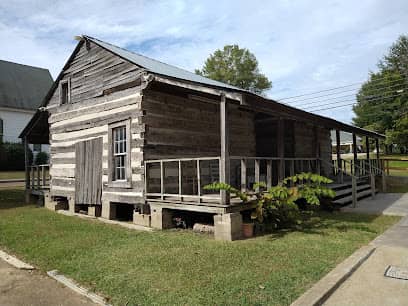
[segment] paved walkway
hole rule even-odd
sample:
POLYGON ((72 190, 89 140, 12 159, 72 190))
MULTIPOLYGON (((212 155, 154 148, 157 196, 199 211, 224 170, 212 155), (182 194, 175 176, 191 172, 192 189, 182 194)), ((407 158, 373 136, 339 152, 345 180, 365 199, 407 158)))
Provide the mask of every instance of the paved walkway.
POLYGON ((358 202, 356 208, 349 206, 342 208, 342 211, 347 212, 365 213, 372 214, 396 215, 399 216, 408 216, 408 193, 380 193, 375 196, 374 200, 370 197, 362 200, 358 202))
POLYGON ((38 271, 34 271, 20 270, 13 267, 0 259, 0 305, 15 306, 70 306, 74 305, 83 306, 92 306, 96 305, 84 297, 65 287, 49 277, 42 274, 38 271))
POLYGON ((367 306, 383 305, 392 306, 404 306, 408 305, 408 280, 395 279, 384 276, 385 271, 389 265, 392 265, 408 269, 408 216, 403 218, 400 222, 375 239, 370 244, 377 248, 374 253, 352 274, 350 278, 345 281, 324 304, 327 306, 367 306))

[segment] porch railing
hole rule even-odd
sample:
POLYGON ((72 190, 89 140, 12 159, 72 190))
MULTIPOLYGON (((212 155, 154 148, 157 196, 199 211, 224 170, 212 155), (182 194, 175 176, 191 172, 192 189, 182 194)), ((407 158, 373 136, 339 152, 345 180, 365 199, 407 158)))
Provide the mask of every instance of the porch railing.
POLYGON ((26 183, 26 187, 27 189, 36 190, 40 190, 49 189, 50 185, 49 166, 49 164, 43 164, 41 165, 37 165, 29 166, 27 170, 26 183))
POLYGON ((321 173, 321 163, 319 158, 290 158, 268 157, 253 157, 233 156, 230 158, 232 166, 235 162, 239 162, 241 173, 236 176, 240 178, 239 184, 233 180, 233 175, 231 178, 232 185, 239 186, 243 192, 255 182, 265 182, 268 188, 277 183, 286 177, 295 175, 296 173, 307 172, 321 173))
POLYGON ((163 200, 191 202, 217 201, 220 195, 204 191, 203 186, 212 182, 210 180, 218 181, 220 176, 219 166, 220 162, 220 157, 202 157, 200 158, 161 159, 145 161, 145 195, 147 199, 157 200, 163 200), (206 165, 204 174, 202 170, 204 165, 206 165))
MULTIPOLYGON (((220 179, 220 157, 215 157, 189 158, 169 159, 151 160, 145 161, 145 196, 147 200, 166 201, 172 201, 194 203, 213 202, 217 203, 221 201, 220 193, 206 190, 203 187, 220 179)), ((230 159, 230 175, 229 180, 231 185, 242 190, 245 190, 252 187, 253 183, 263 181, 269 186, 276 184, 284 178, 302 172, 308 172, 321 173, 321 163, 319 158, 293 158, 232 156, 230 159)))
POLYGON ((331 164, 332 170, 338 183, 343 183, 346 177, 351 179, 351 186, 352 206, 356 208, 358 197, 358 190, 357 186, 359 181, 367 180, 370 185, 371 197, 374 198, 376 193, 375 176, 376 176, 375 172, 380 172, 381 174, 381 169, 377 169, 373 166, 366 160, 362 160, 358 163, 356 163, 351 160, 341 160, 340 166, 336 159, 331 164))
POLYGON ((383 167, 382 160, 374 159, 366 160, 368 159, 360 159, 356 161, 352 160, 353 159, 348 160, 342 159, 340 161, 340 167, 339 167, 337 159, 333 159, 332 164, 333 174, 335 175, 340 174, 337 169, 342 169, 345 174, 349 175, 362 176, 367 175, 373 173, 376 175, 381 175, 383 167))

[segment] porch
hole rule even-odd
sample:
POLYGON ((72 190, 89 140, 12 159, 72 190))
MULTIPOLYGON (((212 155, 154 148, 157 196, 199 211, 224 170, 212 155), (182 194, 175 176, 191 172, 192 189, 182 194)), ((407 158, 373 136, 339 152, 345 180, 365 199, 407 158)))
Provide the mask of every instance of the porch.
MULTIPOLYGON (((385 190, 385 173, 381 159, 356 160, 333 160, 330 165, 320 158, 289 158, 267 157, 242 157, 232 156, 229 160, 229 177, 225 177, 231 186, 242 191, 251 190, 255 182, 264 182, 268 188, 281 182, 285 177, 292 176, 298 173, 309 172, 329 177, 333 180, 332 188, 339 192, 335 199, 340 206, 351 202, 354 206, 358 200, 367 196, 374 196, 380 190, 385 190)), ((253 208, 247 205, 243 205, 239 198, 233 197, 229 194, 222 191, 218 192, 205 189, 204 186, 214 182, 219 182, 222 175, 220 166, 222 157, 202 157, 196 158, 166 159, 145 161, 145 200, 151 205, 159 205, 164 208, 188 210, 215 213, 226 213, 235 212, 253 208)))
MULTIPOLYGON (((220 155, 215 157, 206 157, 152 160, 145 161, 145 200, 151 204, 157 204, 180 208, 180 204, 189 210, 196 206, 205 206, 204 210, 230 212, 248 208, 248 206, 242 206, 240 200, 222 191, 216 192, 203 188, 208 184, 220 181, 222 176, 220 155)), ((230 185, 242 191, 252 189, 254 182, 265 182, 268 188, 276 184, 284 178, 303 172, 321 173, 321 160, 317 158, 289 158, 267 157, 250 157, 230 156, 229 161, 229 174, 226 178, 230 185)))

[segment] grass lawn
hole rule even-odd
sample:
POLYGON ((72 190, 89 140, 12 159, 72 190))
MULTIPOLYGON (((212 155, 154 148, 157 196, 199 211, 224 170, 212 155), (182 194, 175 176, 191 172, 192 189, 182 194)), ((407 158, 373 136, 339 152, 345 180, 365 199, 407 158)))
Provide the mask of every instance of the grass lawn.
POLYGON ((408 156, 405 156, 400 155, 396 156, 391 156, 388 158, 397 159, 403 159, 406 161, 391 161, 389 162, 389 166, 393 168, 402 168, 400 169, 390 169, 390 175, 399 176, 408 176, 408 156))
POLYGON ((23 171, 0 171, 0 180, 3 179, 24 179, 25 177, 25 172, 23 171))
POLYGON ((15 254, 45 271, 56 269, 85 285, 110 298, 114 305, 217 305, 288 305, 339 263, 361 246, 366 244, 397 221, 398 217, 380 217, 354 214, 322 213, 309 224, 298 231, 283 231, 257 238, 229 243, 216 241, 205 235, 196 234, 189 231, 170 230, 161 232, 139 232, 101 223, 62 215, 32 206, 24 206, 22 190, 0 190, 0 248, 15 254))
POLYGON ((396 169, 390 169, 390 173, 391 175, 404 176, 408 176, 408 156, 407 158, 406 156, 407 160, 403 161, 395 161, 397 160, 390 161, 390 167, 394 168, 398 168, 396 169), (399 168, 401 169, 398 169, 399 168))

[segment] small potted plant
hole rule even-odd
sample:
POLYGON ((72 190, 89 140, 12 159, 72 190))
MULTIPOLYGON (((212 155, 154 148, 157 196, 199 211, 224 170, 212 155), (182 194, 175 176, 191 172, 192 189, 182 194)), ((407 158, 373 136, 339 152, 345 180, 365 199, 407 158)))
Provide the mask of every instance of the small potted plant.
POLYGON ((252 218, 252 215, 250 211, 246 211, 242 212, 243 217, 242 230, 242 234, 243 238, 250 238, 254 236, 254 218, 252 218))
POLYGON ((249 238, 253 237, 254 233, 254 223, 252 222, 244 222, 242 225, 242 229, 243 237, 245 238, 249 238))

